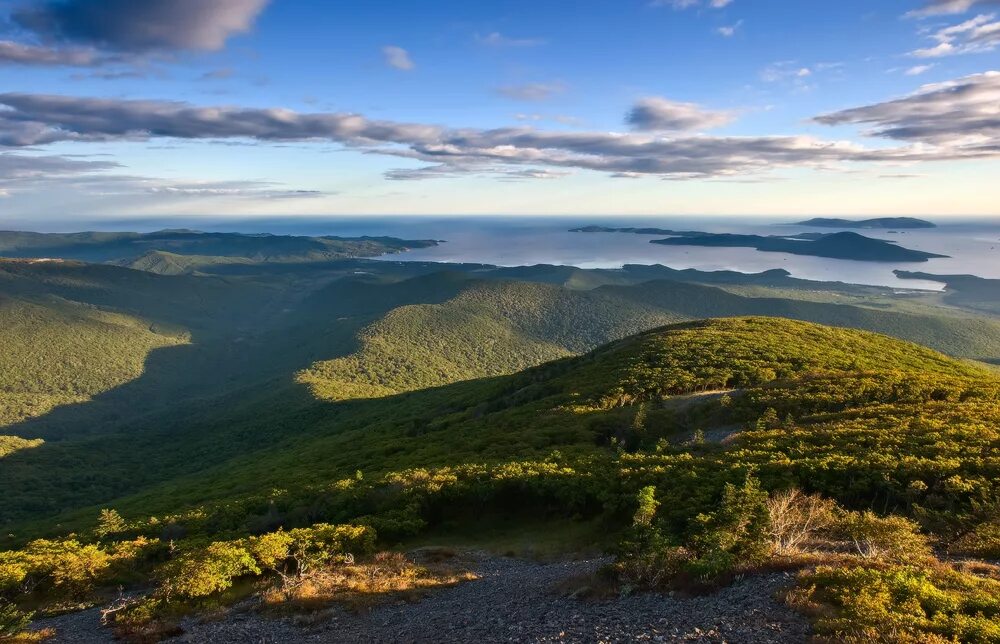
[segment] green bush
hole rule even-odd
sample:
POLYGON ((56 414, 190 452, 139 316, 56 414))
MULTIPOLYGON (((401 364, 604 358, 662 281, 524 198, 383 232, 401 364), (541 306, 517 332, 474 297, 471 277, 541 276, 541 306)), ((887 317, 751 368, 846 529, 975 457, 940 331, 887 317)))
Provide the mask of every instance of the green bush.
POLYGON ((962 573, 940 566, 930 569, 914 566, 892 565, 887 567, 857 566, 839 568, 823 566, 799 579, 809 600, 827 608, 819 611, 821 616, 816 623, 817 632, 843 641, 870 642, 927 641, 935 636, 965 642, 1000 642, 1000 581, 962 573))
POLYGON ((0 638, 12 637, 18 634, 29 625, 33 614, 20 611, 14 604, 0 600, 0 638))
POLYGON ((752 566, 764 562, 770 554, 770 525, 767 504, 768 496, 756 478, 748 477, 741 486, 726 484, 719 507, 715 512, 699 514, 695 519, 688 543, 695 557, 687 566, 688 570, 697 577, 708 580, 725 574, 737 565, 752 566))
POLYGON ((919 533, 919 526, 914 522, 904 517, 894 515, 885 517, 880 517, 869 510, 861 513, 852 512, 845 515, 839 522, 839 529, 852 544, 858 555, 867 559, 883 559, 903 562, 927 557, 931 553, 926 538, 919 533))
POLYGON ((163 567, 160 572, 162 583, 160 590, 165 597, 194 598, 205 597, 230 588, 234 579, 244 575, 261 573, 254 558, 247 548, 236 542, 214 542, 204 548, 198 549, 183 554, 163 567))

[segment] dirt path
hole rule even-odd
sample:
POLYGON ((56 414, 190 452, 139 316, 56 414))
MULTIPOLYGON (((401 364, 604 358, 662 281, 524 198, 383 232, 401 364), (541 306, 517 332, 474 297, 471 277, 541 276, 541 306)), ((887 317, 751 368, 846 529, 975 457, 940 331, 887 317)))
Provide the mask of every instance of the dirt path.
MULTIPOLYGON (((327 618, 312 626, 299 626, 294 619, 268 619, 249 609, 232 611, 224 620, 204 622, 191 619, 182 624, 186 633, 171 642, 190 643, 386 642, 630 642, 639 641, 662 642, 689 641, 748 643, 807 641, 809 631, 808 622, 775 599, 775 594, 793 581, 789 574, 773 574, 749 578, 712 595, 688 599, 646 594, 608 601, 581 601, 554 593, 553 588, 563 582, 595 571, 606 560, 592 560, 542 564, 529 561, 480 555, 472 565, 481 578, 433 594, 419 603, 388 603, 360 615, 333 608, 327 618)), ((66 627, 81 628, 79 638, 50 619, 43 624, 61 630, 54 642, 90 642, 113 641, 106 631, 94 640, 95 631, 82 614, 59 618, 66 627)))

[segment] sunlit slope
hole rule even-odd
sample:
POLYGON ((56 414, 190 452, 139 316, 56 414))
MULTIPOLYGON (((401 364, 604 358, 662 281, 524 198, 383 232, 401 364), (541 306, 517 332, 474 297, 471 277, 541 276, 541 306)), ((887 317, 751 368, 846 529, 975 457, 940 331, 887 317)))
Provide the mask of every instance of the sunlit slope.
POLYGON ((418 525, 433 523, 450 499, 472 503, 466 495, 520 494, 557 509, 569 495, 592 507, 640 482, 664 480, 676 487, 678 516, 750 466, 765 479, 821 489, 844 502, 863 505, 877 499, 924 500, 931 509, 941 502, 968 504, 1000 476, 1000 409, 997 377, 922 347, 874 334, 773 318, 735 318, 682 324, 637 335, 576 358, 563 359, 508 376, 464 383, 377 400, 291 405, 276 397, 173 432, 169 454, 156 436, 118 437, 25 450, 7 458, 12 466, 0 474, 7 489, 23 491, 0 502, 0 516, 27 520, 32 516, 25 499, 87 522, 99 505, 113 505, 133 518, 203 507, 184 521, 206 530, 239 530, 272 506, 292 523, 402 513, 418 525), (71 457, 86 474, 87 490, 32 474, 71 457), (955 477, 962 478, 965 492, 953 491, 955 477), (705 442, 690 442, 698 430, 708 436, 705 442), (927 486, 914 497, 913 480, 927 486), (365 479, 343 486, 361 470, 365 479), (94 474, 98 453, 105 471, 94 474))
POLYGON ((508 374, 553 359, 580 353, 596 345, 681 318, 609 295, 566 289, 542 284, 519 282, 480 283, 471 281, 459 295, 441 304, 418 304, 399 307, 363 331, 358 337, 359 349, 348 357, 319 362, 298 375, 299 381, 308 385, 317 397, 330 400, 376 397, 480 377, 508 374))
POLYGON ((654 281, 634 286, 605 286, 596 291, 612 293, 626 300, 669 311, 680 316, 692 318, 757 315, 775 316, 872 331, 925 345, 956 357, 990 361, 1000 358, 1000 319, 962 315, 950 315, 943 309, 940 314, 914 314, 888 309, 805 301, 789 298, 763 297, 759 298, 738 296, 715 287, 670 281, 654 281))
MULTIPOLYGON (((958 357, 989 361, 1000 358, 1000 321, 969 316, 921 315, 888 310, 784 298, 740 296, 712 286, 661 280, 630 286, 606 286, 586 291, 528 282, 481 283, 434 275, 411 280, 417 293, 441 279, 443 293, 459 293, 447 301, 430 304, 414 303, 398 307, 359 333, 357 349, 348 356, 315 363, 297 376, 318 398, 330 400, 377 397, 475 378, 510 373, 552 359, 584 352, 603 343, 672 321, 729 316, 768 315, 873 331, 924 344, 958 357)), ((408 281, 388 286, 364 286, 367 290, 406 293, 408 281)))
POLYGON ((64 300, 53 299, 42 302, 30 302, 0 296, 0 326, 4 348, 0 352, 0 426, 12 424, 28 417, 44 414, 57 405, 80 402, 142 375, 147 355, 157 348, 174 345, 187 341, 183 335, 158 333, 151 330, 149 322, 130 316, 101 310, 64 300))

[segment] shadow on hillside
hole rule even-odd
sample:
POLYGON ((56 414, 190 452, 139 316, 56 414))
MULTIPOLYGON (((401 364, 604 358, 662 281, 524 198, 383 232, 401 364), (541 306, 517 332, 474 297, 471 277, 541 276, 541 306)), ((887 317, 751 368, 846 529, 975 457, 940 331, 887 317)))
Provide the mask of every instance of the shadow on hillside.
POLYGON ((294 375, 317 360, 340 357, 355 351, 357 331, 399 305, 451 297, 467 282, 463 276, 447 273, 419 277, 406 283, 377 283, 365 278, 337 279, 297 302, 277 323, 253 337, 245 329, 221 328, 193 332, 191 344, 157 348, 147 355, 143 373, 137 378, 80 403, 59 406, 45 414, 0 428, 0 434, 46 439, 38 448, 12 453, 0 462, 0 488, 7 492, 0 500, 0 524, 55 516, 142 490, 146 486, 212 468, 231 458, 265 450, 328 414, 330 405, 313 399, 307 387, 295 383, 294 375))

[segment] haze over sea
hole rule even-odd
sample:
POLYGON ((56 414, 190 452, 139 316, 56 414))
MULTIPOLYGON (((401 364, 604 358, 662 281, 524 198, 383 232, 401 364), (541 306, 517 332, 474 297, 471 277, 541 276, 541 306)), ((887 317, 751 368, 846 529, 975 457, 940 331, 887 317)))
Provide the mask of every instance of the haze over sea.
POLYGON ((748 248, 721 248, 655 245, 648 242, 661 236, 614 233, 570 233, 569 228, 592 224, 619 227, 645 227, 725 233, 772 235, 838 231, 834 229, 797 226, 790 222, 811 218, 807 215, 797 218, 660 216, 656 217, 595 217, 381 216, 286 216, 278 218, 188 217, 47 221, 0 220, 0 228, 46 232, 92 230, 124 230, 145 232, 168 228, 189 228, 202 231, 305 235, 392 236, 410 239, 437 239, 445 242, 436 247, 416 250, 383 258, 387 260, 481 263, 508 266, 543 264, 571 265, 583 268, 616 268, 626 264, 661 264, 675 269, 730 270, 749 273, 781 268, 802 279, 939 290, 943 284, 921 280, 901 280, 892 273, 896 269, 939 274, 970 274, 988 278, 1000 278, 1000 222, 995 218, 931 218, 938 228, 910 230, 855 230, 866 236, 892 241, 908 248, 942 254, 950 257, 915 263, 867 262, 762 252, 748 248))

